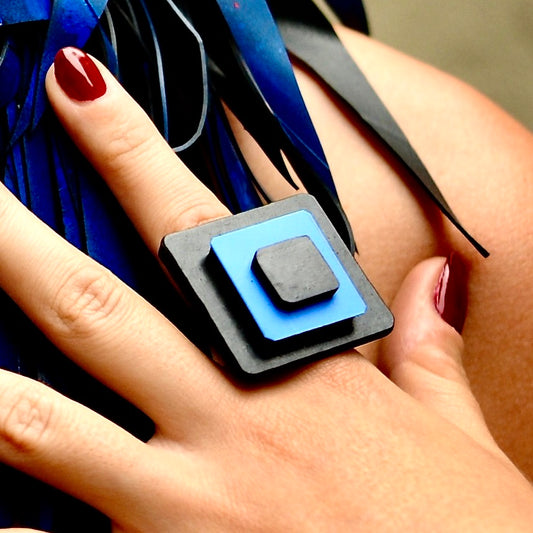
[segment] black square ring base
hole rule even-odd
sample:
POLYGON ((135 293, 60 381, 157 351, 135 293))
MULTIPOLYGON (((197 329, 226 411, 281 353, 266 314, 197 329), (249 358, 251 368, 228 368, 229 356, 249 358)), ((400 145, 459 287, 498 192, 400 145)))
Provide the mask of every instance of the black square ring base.
POLYGON ((316 200, 308 194, 298 194, 287 199, 164 237, 158 254, 180 288, 187 302, 196 310, 204 341, 207 337, 210 352, 245 376, 256 377, 271 373, 372 341, 389 333, 394 325, 392 315, 362 271, 316 200))

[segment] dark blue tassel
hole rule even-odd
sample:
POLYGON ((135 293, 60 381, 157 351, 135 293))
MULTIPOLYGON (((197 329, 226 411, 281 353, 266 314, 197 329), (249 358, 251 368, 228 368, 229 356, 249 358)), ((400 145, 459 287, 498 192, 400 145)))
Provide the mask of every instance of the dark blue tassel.
POLYGON ((261 187, 257 182, 237 147, 237 143, 232 133, 225 114, 220 103, 213 101, 208 117, 205 134, 208 142, 209 156, 212 165, 216 183, 212 186, 219 194, 232 213, 237 213, 258 207, 263 203, 261 197, 266 198, 265 192, 260 195, 261 187))
POLYGON ((233 37, 253 80, 256 84, 265 101, 287 135, 327 186, 335 192, 335 186, 325 156, 300 93, 283 41, 265 0, 248 0, 244 2, 236 2, 232 0, 216 0, 231 30, 233 37))
POLYGON ((220 10, 212 9, 212 16, 206 18, 203 5, 190 10, 192 19, 202 36, 210 62, 211 81, 215 91, 227 104, 255 139, 280 173, 292 184, 291 175, 285 164, 282 154, 286 157, 308 191, 316 196, 348 246, 354 251, 355 247, 351 230, 340 204, 326 159, 302 98, 282 39, 266 3, 262 0, 254 0, 240 3, 227 0, 216 0, 220 10))

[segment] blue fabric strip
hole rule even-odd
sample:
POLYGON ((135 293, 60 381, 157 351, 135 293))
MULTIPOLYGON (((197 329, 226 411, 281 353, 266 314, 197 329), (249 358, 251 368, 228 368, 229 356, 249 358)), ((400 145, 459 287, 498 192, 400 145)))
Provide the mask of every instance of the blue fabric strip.
POLYGON ((254 178, 239 150, 235 139, 232 134, 224 112, 219 104, 213 101, 208 117, 209 119, 206 124, 206 135, 208 139, 211 152, 211 159, 217 178, 217 185, 220 189, 221 197, 232 213, 250 210, 263 204, 254 185, 254 178))
POLYGON ((3 80, 0 84, 0 110, 6 106, 15 98, 18 91, 21 80, 21 65, 17 55, 13 51, 8 41, 6 41, 0 54, 0 80, 3 80))
POLYGON ((232 0, 216 0, 231 30, 238 47, 246 62, 254 79, 272 110, 289 137, 330 190, 335 193, 335 187, 323 150, 300 93, 285 46, 267 5, 263 0, 248 0, 239 2, 232 0))
POLYGON ((26 179, 28 190, 29 203, 32 211, 50 227, 57 228, 57 198, 55 174, 54 169, 49 165, 43 165, 43 162, 48 160, 48 144, 42 129, 35 129, 31 135, 25 136, 20 144, 23 148, 23 154, 25 165, 26 179))
POLYGON ((57 194, 57 206, 58 216, 62 224, 62 228, 56 228, 68 241, 79 249, 86 250, 86 242, 82 220, 81 202, 80 193, 78 185, 76 165, 73 164, 72 157, 65 161, 65 143, 64 138, 50 135, 49 146, 49 150, 50 164, 54 170, 55 174, 55 182, 54 189, 57 194))
POLYGON ((24 103, 20 119, 10 141, 15 143, 25 131, 30 127, 34 128, 40 119, 47 105, 46 95, 44 89, 44 82, 46 74, 53 61, 58 50, 65 46, 72 46, 83 47, 92 32, 96 26, 107 4, 107 0, 55 0, 51 11, 47 37, 39 65, 34 66, 38 70, 36 83, 32 85, 24 103))
POLYGON ((20 23, 49 20, 52 7, 52 0, 6 0, 0 4, 0 22, 3 26, 20 23))

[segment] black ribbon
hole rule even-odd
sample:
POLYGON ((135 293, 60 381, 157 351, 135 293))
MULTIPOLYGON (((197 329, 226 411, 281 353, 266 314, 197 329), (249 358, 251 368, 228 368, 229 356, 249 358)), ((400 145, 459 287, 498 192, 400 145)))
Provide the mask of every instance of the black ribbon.
POLYGON ((484 258, 490 254, 461 224, 446 201, 432 177, 403 132, 372 87, 365 76, 344 47, 331 24, 318 7, 311 0, 269 0, 269 5, 276 19, 288 50, 315 73, 376 133, 390 153, 421 186, 441 211, 475 248, 484 258))

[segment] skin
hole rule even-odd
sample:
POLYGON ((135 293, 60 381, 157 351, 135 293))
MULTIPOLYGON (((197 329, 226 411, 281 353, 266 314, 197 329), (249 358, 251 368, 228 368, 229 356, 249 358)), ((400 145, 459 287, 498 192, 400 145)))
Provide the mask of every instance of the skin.
MULTIPOLYGON (((107 271, 64 242, 21 206, 4 188, 0 187, 0 285, 69 357, 145 411, 155 422, 156 434, 145 444, 82 406, 69 401, 43 385, 7 372, 0 372, 0 460, 71 493, 108 514, 116 531, 515 531, 529 531, 533 522, 533 489, 498 446, 486 426, 461 364, 465 343, 475 341, 476 320, 469 309, 464 338, 438 315, 432 300, 445 260, 437 256, 413 266, 423 256, 465 245, 443 226, 441 234, 408 210, 385 211, 399 216, 392 225, 355 193, 356 183, 346 180, 353 172, 340 168, 339 186, 365 256, 362 263, 391 303, 398 323, 393 334, 379 345, 366 350, 366 359, 353 350, 311 365, 285 379, 260 388, 245 388, 234 382, 200 353, 163 317, 107 271), (379 258, 371 243, 386 243, 379 258), (382 255, 392 251, 389 265, 382 255)), ((70 100, 57 84, 52 70, 47 77, 48 96, 67 131, 113 190, 150 248, 155 252, 163 235, 227 215, 226 210, 183 166, 143 114, 106 71, 102 71, 109 89, 100 100, 80 103, 70 100)), ((376 186, 386 186, 401 205, 417 201, 357 130, 338 151, 359 148, 364 166, 358 172, 376 171, 376 186)), ((482 289, 492 270, 464 249, 472 262, 472 282, 469 289, 474 311, 482 312, 482 289)), ((325 119, 348 121, 327 99, 311 104, 320 130, 325 119)), ((474 215, 461 217, 492 251, 500 242, 474 215)), ((302 86, 309 100, 319 95, 313 82, 301 73, 302 86)), ((367 44, 376 56, 378 62, 380 46, 367 44)), ((329 153, 336 146, 326 142, 329 153)))
MULTIPOLYGON (((490 428, 500 445, 529 476, 533 476, 533 457, 531 453, 533 434, 533 355, 531 349, 533 326, 533 287, 528 266, 533 249, 532 231, 528 223, 533 214, 533 135, 491 102, 464 83, 354 32, 341 31, 347 46, 406 133, 461 221, 492 253, 487 260, 482 259, 456 231, 431 207, 423 196, 391 163, 378 154, 360 126, 324 98, 310 107, 322 138, 342 197, 347 199, 347 209, 360 246, 362 265, 389 301, 411 266, 427 256, 458 251, 470 263, 469 308, 463 335, 465 342, 464 362, 473 390, 481 405, 490 428), (339 131, 339 136, 326 135, 326 131, 339 131)), ((306 77, 301 82, 309 99, 322 98, 306 77)))
MULTIPOLYGON (((408 176, 384 153, 365 127, 307 73, 297 67, 300 86, 325 150, 342 201, 354 231, 359 251, 357 259, 387 302, 391 302, 405 276, 414 265, 424 258, 458 252, 469 265, 468 313, 463 335, 465 342, 464 364, 473 390, 481 405, 489 426, 499 444, 529 477, 533 477, 533 457, 530 444, 533 440, 533 353, 531 349, 533 326, 533 284, 530 279, 529 259, 533 251, 532 231, 528 223, 533 214, 533 134, 473 88, 446 74, 356 32, 338 26, 340 37, 405 133, 434 178, 461 222, 492 254, 484 260, 440 214, 408 176)), ((244 131, 235 124, 239 138, 257 174, 272 185, 273 170, 244 131)), ((270 188, 279 197, 292 192, 276 181, 270 188)), ((370 360, 376 361, 379 344, 362 350, 370 360)))

